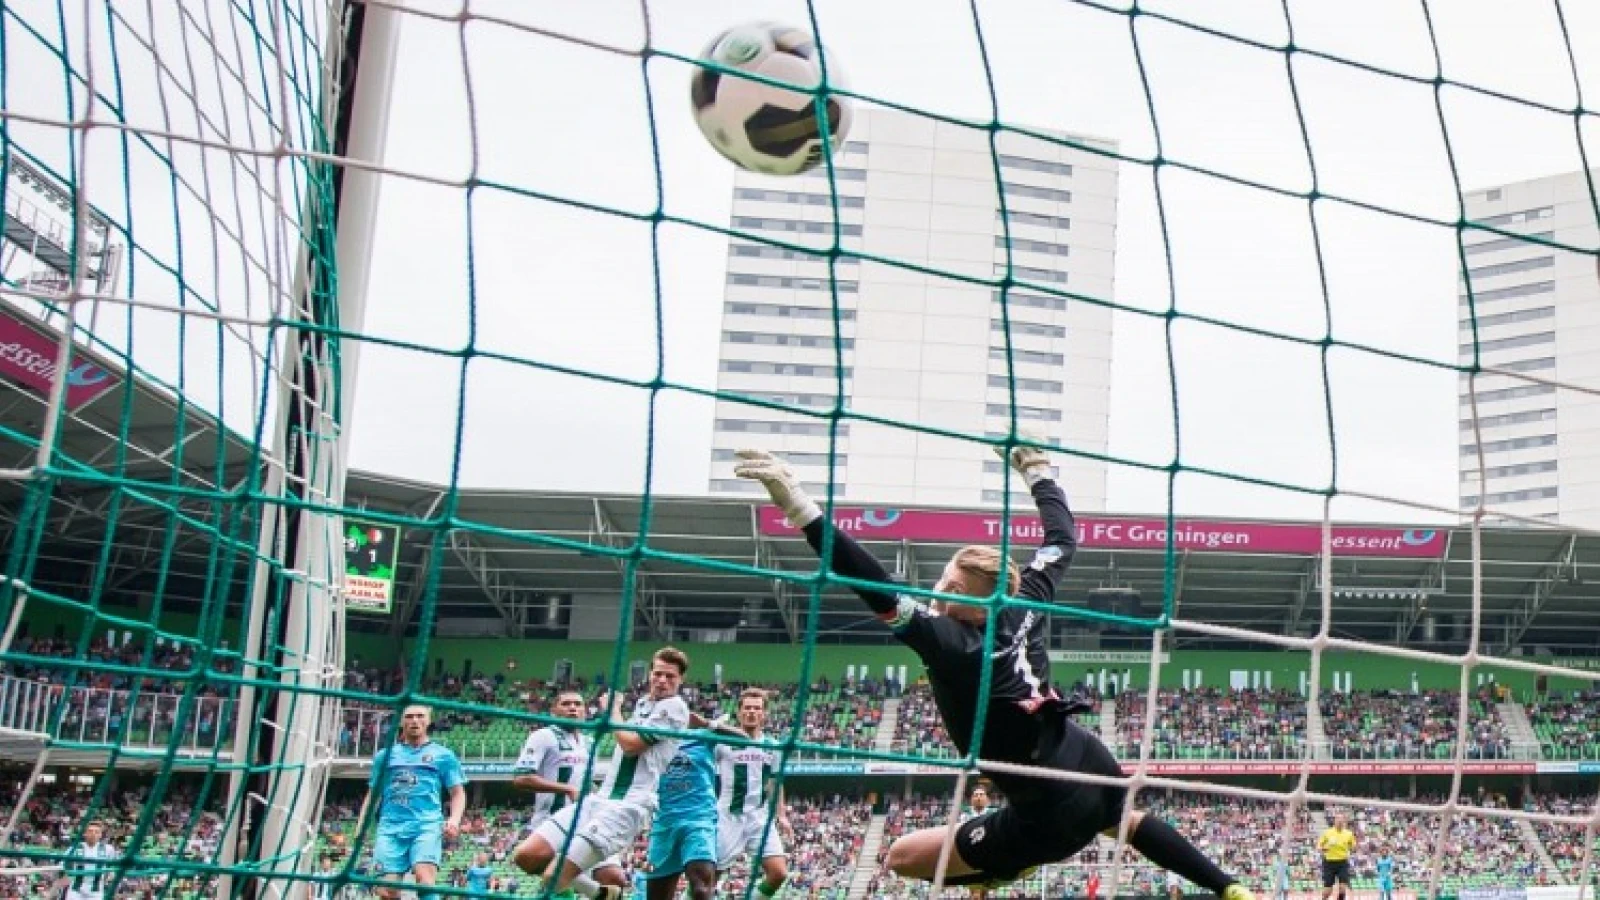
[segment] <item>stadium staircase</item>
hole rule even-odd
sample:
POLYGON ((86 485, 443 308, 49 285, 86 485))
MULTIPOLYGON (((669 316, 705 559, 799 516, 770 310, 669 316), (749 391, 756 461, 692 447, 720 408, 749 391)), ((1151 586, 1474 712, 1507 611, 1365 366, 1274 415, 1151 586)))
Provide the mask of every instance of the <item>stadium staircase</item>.
POLYGON ((879 726, 875 736, 873 749, 878 752, 890 752, 893 748, 893 744, 898 722, 898 711, 901 701, 897 698, 889 698, 884 701, 882 714, 879 726))
POLYGON ((1503 702, 1495 705, 1496 714, 1507 730, 1509 740, 1514 754, 1523 758, 1537 758, 1539 747, 1539 740, 1521 704, 1514 702, 1503 702))
POLYGON ((1308 812, 1312 828, 1310 837, 1313 842, 1325 831, 1330 827, 1330 823, 1324 811, 1315 809, 1308 809, 1308 812))
POLYGON ((1547 876, 1552 884, 1567 884, 1569 881, 1548 851, 1531 822, 1521 819, 1515 819, 1515 823, 1523 838, 1524 844, 1533 849, 1543 871, 1547 876))
POLYGON ((1118 739, 1115 712, 1117 702, 1113 699, 1103 699, 1099 707, 1100 718, 1099 735, 1102 741, 1108 747, 1118 747, 1118 739))
POLYGON ((847 900, 866 900, 872 881, 878 870, 877 863, 879 851, 883 841, 887 818, 886 814, 874 814, 871 819, 859 853, 847 896, 847 900))
POLYGON ((1306 711, 1306 741, 1311 750, 1309 756, 1313 759, 1323 759, 1330 758, 1331 754, 1320 710, 1320 704, 1307 704, 1306 711))

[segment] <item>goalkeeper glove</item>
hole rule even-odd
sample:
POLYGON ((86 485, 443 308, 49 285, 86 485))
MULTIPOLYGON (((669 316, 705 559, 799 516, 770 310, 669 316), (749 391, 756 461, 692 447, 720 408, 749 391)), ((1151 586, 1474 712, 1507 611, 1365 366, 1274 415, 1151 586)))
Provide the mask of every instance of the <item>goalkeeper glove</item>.
MULTIPOLYGON (((1029 446, 1015 446, 1008 452, 1004 446, 996 446, 994 451, 1015 469, 1030 488, 1038 481, 1052 476, 1052 470, 1049 458, 1043 450, 1029 446)), ((1019 433, 1019 438, 1026 440, 1041 440, 1038 437, 1024 433, 1019 433)))
POLYGON ((801 528, 822 516, 821 509, 804 491, 793 472, 781 458, 762 450, 738 450, 735 454, 738 459, 733 472, 738 477, 759 481, 766 489, 774 505, 778 507, 792 526, 801 528))

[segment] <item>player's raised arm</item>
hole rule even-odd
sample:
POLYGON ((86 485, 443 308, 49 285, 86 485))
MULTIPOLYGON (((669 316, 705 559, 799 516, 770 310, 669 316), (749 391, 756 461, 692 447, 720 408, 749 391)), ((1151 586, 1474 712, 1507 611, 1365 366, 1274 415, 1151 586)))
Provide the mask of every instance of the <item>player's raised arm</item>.
POLYGON ((1044 534, 1041 545, 1021 576, 1018 594, 1031 600, 1052 601, 1077 549, 1076 525, 1064 492, 1051 475, 1051 467, 1048 456, 1040 449, 1028 446, 1016 446, 1008 453, 998 446, 995 451, 1012 466, 1029 487, 1038 509, 1044 534))
MULTIPOLYGON (((821 554, 824 535, 822 508, 807 495, 789 466, 777 456, 762 450, 739 450, 734 471, 738 477, 759 481, 767 490, 772 501, 784 514, 790 524, 802 530, 813 549, 821 554)), ((853 585, 852 589, 880 619, 896 616, 899 601, 889 573, 879 561, 846 534, 836 531, 832 551, 832 569, 835 574, 863 581, 884 583, 885 589, 879 590, 853 585)))

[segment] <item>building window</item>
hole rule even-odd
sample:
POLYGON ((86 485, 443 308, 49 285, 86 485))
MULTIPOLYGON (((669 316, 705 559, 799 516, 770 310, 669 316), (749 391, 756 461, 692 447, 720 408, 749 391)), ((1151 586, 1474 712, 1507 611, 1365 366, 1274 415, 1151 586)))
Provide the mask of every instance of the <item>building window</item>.
MULTIPOLYGON (((725 331, 722 336, 725 343, 814 348, 833 348, 835 341, 834 336, 823 336, 737 331, 725 331)), ((843 350, 853 350, 854 338, 839 338, 838 341, 843 350)))
POLYGON ((725 479, 711 479, 709 485, 711 492, 722 493, 757 495, 755 494, 766 495, 766 488, 758 482, 741 478, 729 478, 725 479))
MULTIPOLYGON (((1061 437, 1053 435, 1035 435, 1027 438, 1030 443, 1034 443, 1059 446, 1061 442, 1061 437)), ((1000 431, 985 431, 985 438, 990 441, 1003 442, 1009 437, 1008 432, 1000 431)), ((1000 443, 995 446, 1002 446, 1000 443)))
MULTIPOLYGON (((1512 477, 1558 471, 1558 462, 1554 460, 1548 460, 1539 462, 1491 467, 1487 467, 1483 473, 1485 477, 1491 479, 1495 478, 1512 477)), ((1478 481, 1478 473, 1474 470, 1461 472, 1461 482, 1478 481)))
POLYGON ((1028 225, 1063 230, 1068 230, 1071 226, 1071 219, 1067 217, 1044 215, 1013 210, 1009 210, 1004 216, 997 213, 997 218, 1003 221, 1008 220, 1013 224, 1028 225))
MULTIPOLYGON (((783 451, 782 455, 784 460, 793 465, 825 467, 829 465, 829 453, 783 451)), ((734 449, 714 449, 712 455, 713 461, 724 462, 732 462, 738 459, 734 449)), ((848 458, 846 454, 841 453, 833 457, 833 463, 837 466, 843 466, 847 464, 848 458)))
MULTIPOLYGON (((1554 434, 1543 435, 1487 442, 1481 445, 1484 454, 1550 446, 1554 446, 1558 441, 1554 434)), ((1478 445, 1470 443, 1461 445, 1461 455, 1475 455, 1479 449, 1478 445)))
MULTIPOLYGON (((792 250, 788 248, 763 245, 745 244, 733 244, 730 248, 730 256, 742 258, 756 258, 819 263, 826 264, 830 255, 825 251, 817 251, 811 252, 792 250)), ((859 265, 860 261, 858 257, 842 254, 835 257, 839 266, 859 265)))
MULTIPOLYGON (((867 173, 865 169, 837 166, 832 170, 835 181, 863 182, 867 180, 867 173)), ((826 180, 828 176, 828 172, 825 166, 819 165, 816 168, 807 173, 808 176, 826 180)))
MULTIPOLYGON (((780 434, 827 437, 831 432, 829 424, 825 422, 807 422, 734 419, 717 419, 715 425, 717 430, 728 432, 768 434, 780 434)), ((849 436, 849 422, 839 422, 837 434, 841 436, 849 436)))
MULTIPOLYGON (((733 227, 740 228, 811 234, 833 234, 835 229, 834 222, 817 222, 787 219, 774 219, 758 217, 734 216, 733 227)), ((863 228, 860 224, 839 223, 837 227, 842 236, 860 236, 863 232, 863 228)))
MULTIPOLYGON (((983 473, 994 475, 1003 474, 1010 468, 998 460, 987 460, 983 462, 983 473)), ((1050 477, 1059 480, 1060 476, 1060 468, 1056 465, 1050 465, 1050 477)))
MULTIPOLYGON (((836 314, 831 308, 735 302, 726 302, 725 313, 733 314, 816 320, 833 320, 836 314)), ((852 321, 856 319, 857 311, 850 309, 841 309, 836 313, 840 321, 852 321)))
POLYGON ((1003 293, 996 289, 992 294, 993 301, 998 304, 1002 302, 1002 296, 1012 307, 1022 307, 1044 309, 1058 311, 1065 311, 1067 303, 1067 298, 1021 293, 1014 291, 1003 293))
MULTIPOLYGON (((1551 421, 1556 419, 1556 409, 1533 410, 1494 416, 1480 417, 1476 423, 1483 428, 1499 427, 1545 421, 1551 421)), ((1468 431, 1473 430, 1474 424, 1471 420, 1461 422, 1461 430, 1468 431)))
MULTIPOLYGON (((1499 325, 1553 318, 1555 311, 1554 307, 1539 307, 1506 313, 1477 317, 1476 322, 1480 329, 1494 327, 1499 325)), ((1473 323, 1471 319, 1462 321, 1460 326, 1461 330, 1470 330, 1473 323)))
POLYGON ((736 360, 723 360, 720 367, 721 371, 731 373, 788 376, 837 378, 835 377, 851 378, 854 368, 849 366, 842 367, 842 373, 830 365, 817 365, 736 360))
MULTIPOLYGON (((1544 281, 1511 287, 1484 291, 1474 291, 1470 297, 1479 303, 1515 298, 1553 292, 1555 288, 1554 281, 1544 281)), ((1464 305, 1468 302, 1468 296, 1462 293, 1459 297, 1460 302, 1464 305)))
MULTIPOLYGON (((1528 248, 1539 246, 1531 241, 1520 238, 1498 238, 1498 239, 1465 245, 1464 250, 1467 255, 1474 255, 1483 253, 1494 252, 1515 247, 1528 248)), ((1528 233, 1527 238, 1549 239, 1553 238, 1553 232, 1546 231, 1534 233, 1528 233)))
MULTIPOLYGON (((1481 353, 1486 353, 1504 350, 1514 349, 1554 342, 1555 336, 1553 330, 1508 338, 1477 342, 1476 349, 1481 353)), ((1462 344, 1459 348, 1461 354, 1470 355, 1474 349, 1474 344, 1462 344)))
POLYGON ((1071 176, 1074 168, 1069 164, 1051 161, 1039 160, 998 153, 997 157, 1001 167, 1066 176, 1071 176))
POLYGON ((1059 394, 1064 393, 1064 383, 1060 381, 1028 378, 1009 379, 1003 375, 996 375, 990 374, 988 378, 988 387, 1007 390, 1014 381, 1017 390, 1059 394))
MULTIPOLYGON (((1479 403, 1487 403, 1532 397, 1550 395, 1556 393, 1556 388, 1552 385, 1527 385, 1510 388, 1477 392, 1476 398, 1479 403)), ((1463 392, 1460 401, 1462 405, 1470 405, 1472 401, 1472 395, 1463 392)))
POLYGON ((1001 182, 1002 189, 1007 195, 1065 203, 1071 202, 1072 196, 1070 191, 1057 189, 1031 186, 1008 182, 1001 182))
POLYGON ((798 290, 829 291, 830 284, 836 284, 840 293, 858 293, 860 284, 856 281, 834 280, 823 278, 813 278, 735 273, 729 273, 726 281, 729 285, 798 290))
MULTIPOLYGON (((1068 273, 1032 267, 1019 266, 1010 266, 1010 277, 1045 282, 1052 282, 1065 285, 1068 281, 1068 273)), ((1001 262, 994 265, 994 275, 1007 275, 1007 266, 1001 262)))
POLYGON ((739 199, 832 208, 836 196, 838 208, 851 209, 864 209, 865 202, 863 197, 855 196, 785 191, 749 188, 736 188, 735 197, 739 199))
MULTIPOLYGON (((798 251, 787 248, 762 245, 734 244, 730 246, 730 256, 742 258, 756 258, 826 264, 831 256, 827 251, 798 251)), ((841 254, 835 257, 839 266, 860 265, 860 258, 851 255, 841 254)))
MULTIPOLYGON (((1033 508, 1034 499, 1030 494, 1019 491, 1011 491, 1011 503, 1013 507, 1033 508)), ((982 490, 982 504, 1000 504, 1004 502, 1005 492, 998 490, 982 490)))
MULTIPOLYGON (((1013 237, 1008 244, 1013 250, 1065 257, 1069 255, 1069 245, 1060 244, 1013 237)), ((1001 235, 995 235, 995 247, 1003 249, 1007 247, 1008 243, 1005 237, 1001 235)))
MULTIPOLYGON (((1050 338, 1064 338, 1066 331, 1064 327, 1060 326, 1023 322, 1013 320, 1011 324, 1012 335, 1019 335, 1036 336, 1050 338)), ((997 332, 1004 332, 1005 327, 1003 321, 994 318, 991 322, 991 330, 997 332)))
POLYGON ((1518 211, 1477 220, 1475 224, 1494 226, 1523 223, 1553 217, 1553 207, 1540 207, 1531 209, 1518 211))
MULTIPOLYGON (((1042 365, 1061 366, 1065 364, 1064 354, 1054 353, 1045 353, 1012 348, 1011 356, 1016 362, 1042 365)), ((1002 347, 990 347, 990 358, 996 360, 1005 360, 1007 356, 1006 349, 1002 347)))
MULTIPOLYGON (((831 409, 834 405, 836 399, 834 394, 812 393, 744 393, 743 396, 756 400, 801 407, 831 409)), ((850 399, 847 394, 843 399, 844 404, 848 405, 850 399)))
POLYGON ((1467 270, 1468 278, 1487 278, 1520 272, 1553 267, 1555 261, 1553 255, 1485 266, 1467 270))
POLYGON ((1551 356, 1494 365, 1494 369, 1518 373, 1551 369, 1555 369, 1555 359, 1551 356))
MULTIPOLYGON (((1492 505, 1497 504, 1533 501, 1558 498, 1558 489, 1554 487, 1539 488, 1486 494, 1483 498, 1483 503, 1492 505)), ((1478 505, 1480 499, 1475 495, 1468 495, 1461 498, 1461 506, 1466 507, 1474 507, 1478 505)))
MULTIPOLYGON (((1061 410, 1044 408, 1022 406, 1018 405, 1016 409, 1017 418, 1035 421, 1045 421, 1058 422, 1062 420, 1061 410)), ((991 403, 986 405, 986 412, 990 416, 1009 418, 1011 407, 1005 404, 997 404, 991 403)))

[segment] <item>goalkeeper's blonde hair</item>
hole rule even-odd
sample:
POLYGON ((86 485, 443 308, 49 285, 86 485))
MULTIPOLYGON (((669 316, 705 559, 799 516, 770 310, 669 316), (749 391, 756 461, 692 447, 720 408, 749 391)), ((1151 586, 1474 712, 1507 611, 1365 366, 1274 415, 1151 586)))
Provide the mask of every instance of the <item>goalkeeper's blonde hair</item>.
POLYGON ((985 589, 979 594, 985 596, 993 592, 998 582, 1003 560, 1006 577, 1006 594, 1013 596, 1017 594, 1020 582, 1020 573, 1013 561, 1007 557, 1003 557, 998 548, 986 545, 970 545, 957 550, 951 561, 958 570, 975 579, 985 589))

